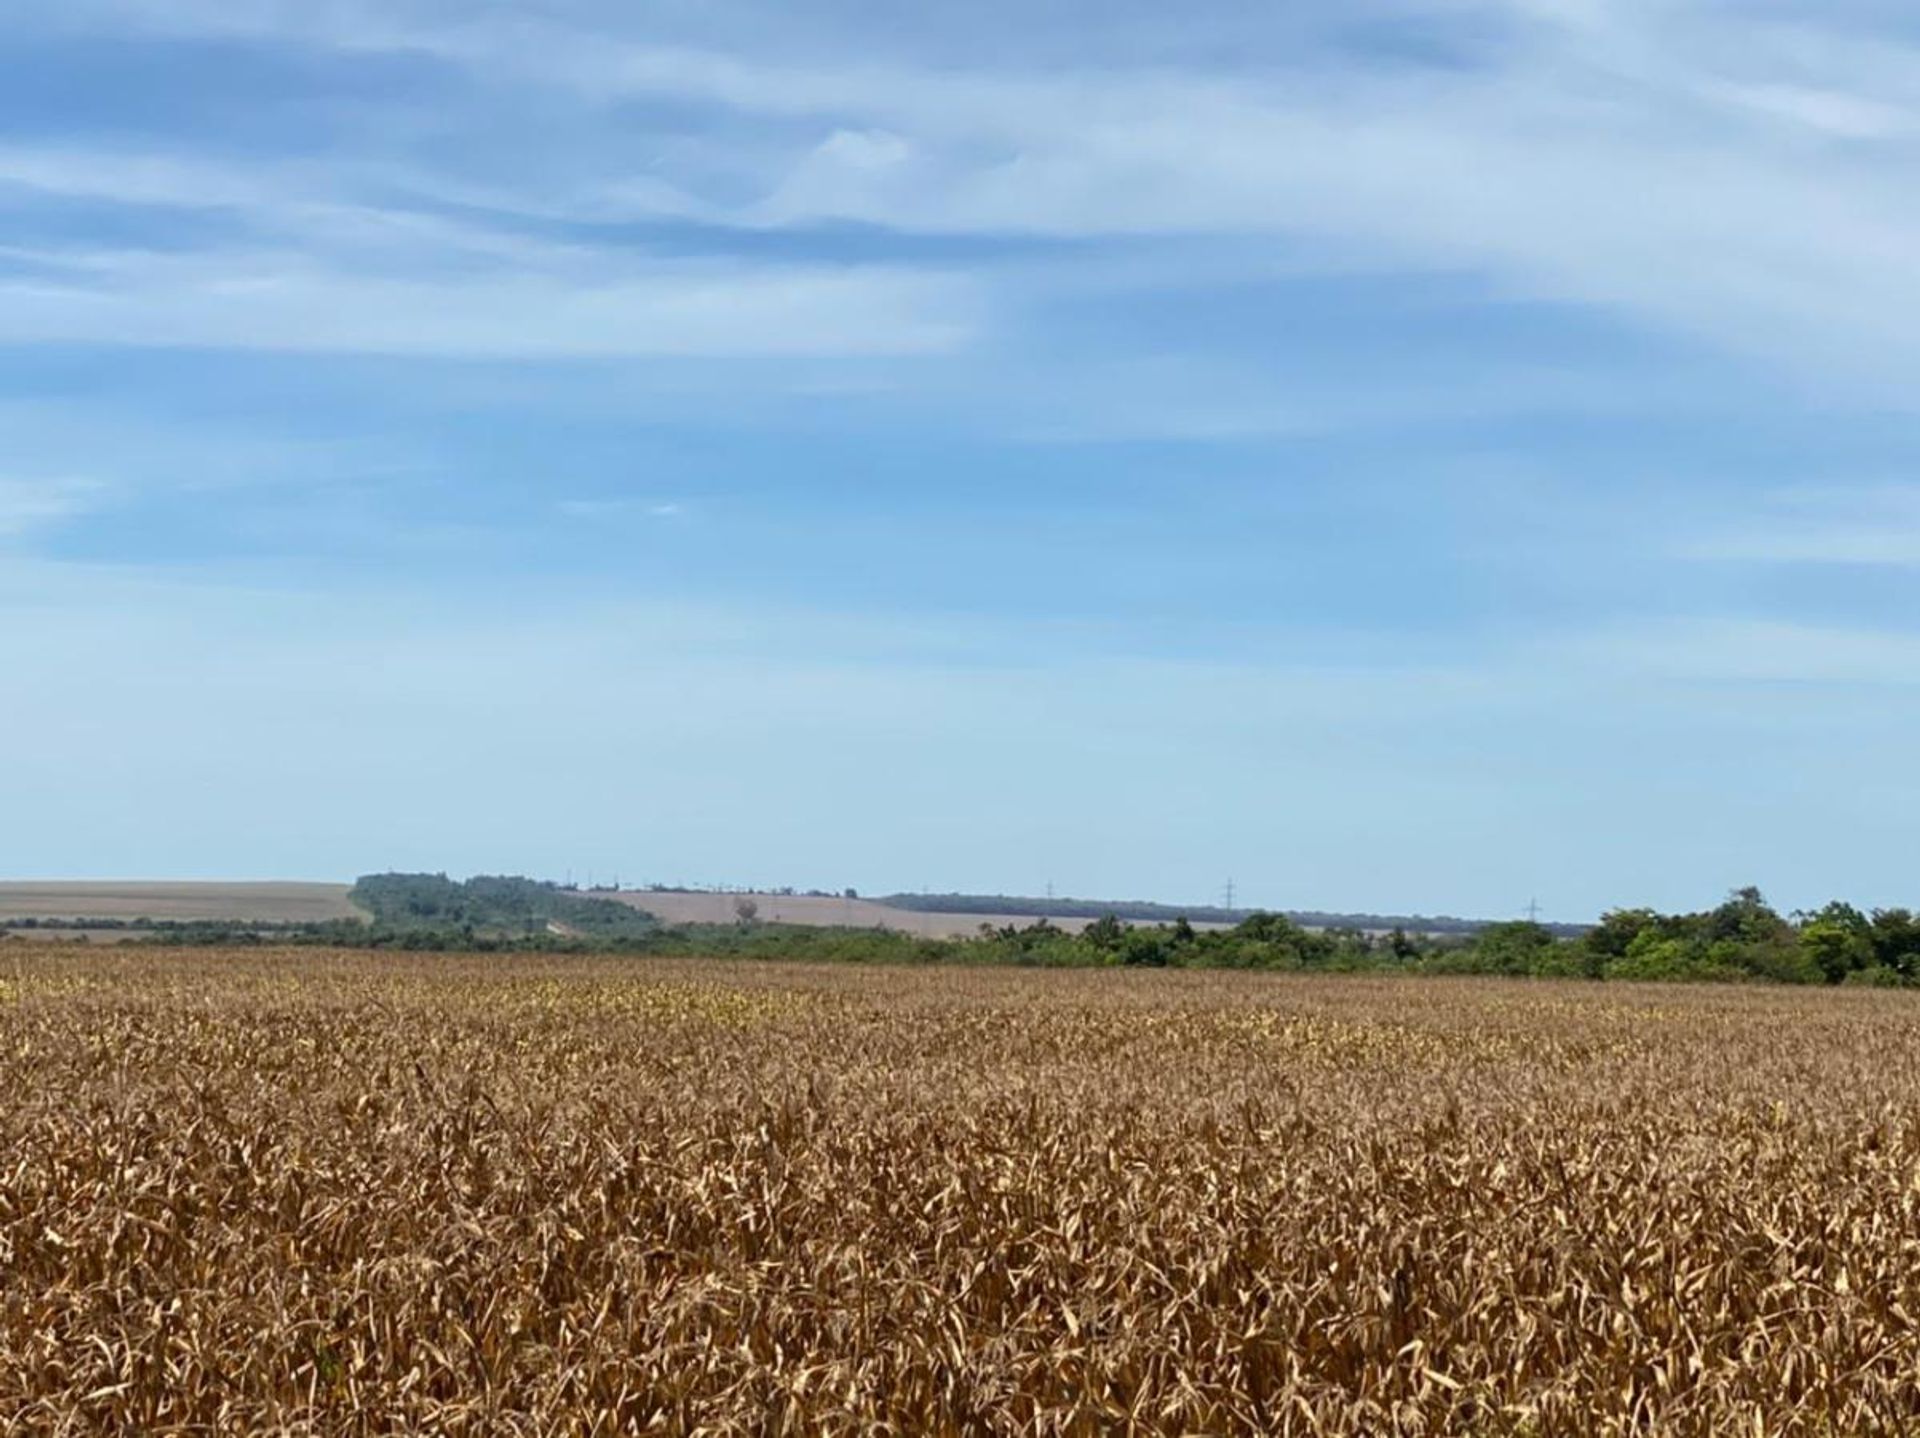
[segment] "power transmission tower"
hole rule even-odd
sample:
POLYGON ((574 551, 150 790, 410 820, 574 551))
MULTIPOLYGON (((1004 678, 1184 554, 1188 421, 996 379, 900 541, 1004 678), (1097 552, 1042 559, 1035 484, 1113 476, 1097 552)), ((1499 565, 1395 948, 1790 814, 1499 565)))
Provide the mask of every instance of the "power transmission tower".
POLYGON ((1234 911, 1235 891, 1235 882, 1230 876, 1226 881, 1224 893, 1224 908, 1230 913, 1234 911))
POLYGON ((1537 900, 1531 898, 1525 910, 1529 922, 1537 923, 1540 910, 1537 900))

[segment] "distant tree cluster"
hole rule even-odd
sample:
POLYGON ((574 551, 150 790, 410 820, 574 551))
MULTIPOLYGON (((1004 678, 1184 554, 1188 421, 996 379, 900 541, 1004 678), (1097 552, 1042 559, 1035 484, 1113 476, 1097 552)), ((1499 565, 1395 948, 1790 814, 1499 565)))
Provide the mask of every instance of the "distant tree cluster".
POLYGON ((1183 917, 1170 924, 1132 925, 1109 913, 1072 935, 1045 920, 1025 927, 985 927, 972 945, 979 957, 1016 963, 1249 968, 1283 970, 1422 972, 1626 980, 1757 981, 1894 986, 1920 982, 1920 919, 1903 907, 1865 913, 1844 902, 1785 918, 1768 905, 1758 889, 1744 887, 1713 909, 1691 914, 1662 914, 1646 908, 1615 910, 1587 928, 1520 921, 1482 925, 1470 934, 1303 924, 1288 916, 1256 912, 1229 928, 1198 931, 1183 917))
POLYGON ((583 936, 597 938, 639 938, 657 927, 651 915, 618 900, 583 896, 552 883, 508 876, 479 876, 460 882, 441 874, 388 873, 361 877, 350 892, 349 899, 369 914, 376 929, 418 929, 464 931, 475 934, 583 936))
POLYGON ((1589 972, 1609 978, 1764 979, 1796 983, 1898 985, 1920 980, 1920 923, 1908 908, 1878 909, 1869 915, 1846 903, 1835 901, 1816 911, 1785 918, 1768 906, 1757 888, 1736 890, 1718 908, 1695 915, 1662 915, 1646 909, 1615 910, 1584 938, 1589 972))
POLYGON ((807 927, 761 922, 752 899, 739 901, 734 924, 665 926, 629 906, 525 879, 484 877, 458 883, 440 875, 387 875, 364 877, 351 892, 373 919, 292 926, 177 924, 154 930, 148 941, 167 944, 262 943, 507 952, 611 952, 870 963, 965 963, 1034 966, 1231 968, 1288 971, 1478 974, 1618 980, 1740 981, 1887 986, 1920 984, 1920 919, 1904 908, 1863 911, 1838 901, 1811 913, 1782 916, 1754 888, 1738 889, 1717 907, 1693 914, 1664 914, 1644 908, 1614 910, 1590 927, 1569 932, 1527 920, 1485 925, 1470 935, 1304 925, 1289 916, 1254 912, 1230 927, 1197 928, 1186 918, 1145 926, 1104 914, 1075 934, 1045 918, 1025 925, 983 923, 974 937, 939 940, 886 929, 807 927))
MULTIPOLYGON (((1150 901, 1124 901, 955 893, 891 894, 877 902, 907 911, 999 917, 1034 917, 1052 920, 1098 920, 1106 917, 1141 925, 1167 924, 1183 918, 1190 922, 1232 926, 1265 911, 1204 905, 1182 906, 1150 901)), ((1413 933, 1460 935, 1476 933, 1486 925, 1481 921, 1446 915, 1392 915, 1295 910, 1284 915, 1295 924, 1316 930, 1390 931, 1397 928, 1413 933)), ((1585 929, 1583 925, 1550 924, 1545 927, 1557 937, 1574 937, 1585 929)))

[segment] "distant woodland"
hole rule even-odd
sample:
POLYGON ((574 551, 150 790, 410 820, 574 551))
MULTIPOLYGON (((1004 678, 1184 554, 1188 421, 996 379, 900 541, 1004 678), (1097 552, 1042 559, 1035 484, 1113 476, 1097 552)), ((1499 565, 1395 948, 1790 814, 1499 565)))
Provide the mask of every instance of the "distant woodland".
POLYGON ((1307 972, 1488 974, 1626 981, 1658 980, 1884 986, 1920 985, 1920 918, 1904 907, 1866 911, 1838 901, 1814 911, 1782 915, 1755 888, 1738 889, 1713 908, 1675 915, 1638 907, 1607 912, 1597 924, 1572 932, 1525 920, 1481 925, 1470 932, 1436 932, 1403 926, 1309 925, 1285 914, 1251 913, 1228 927, 1200 928, 1184 913, 1167 922, 1144 923, 1110 912, 1073 934, 1046 918, 1024 924, 983 922, 977 935, 958 939, 923 938, 887 929, 801 927, 762 922, 748 902, 733 925, 667 926, 627 904, 524 878, 482 877, 459 882, 437 874, 383 874, 361 878, 351 893, 369 919, 297 925, 175 923, 150 925, 138 941, 163 944, 319 945, 496 952, 599 952, 865 963, 961 963, 1061 967, 1185 967, 1307 972))
POLYGON ((370 915, 375 929, 429 931, 492 936, 540 935, 602 939, 628 939, 648 935, 658 923, 643 911, 618 900, 580 894, 548 882, 505 876, 480 876, 457 882, 442 874, 388 873, 361 877, 348 894, 351 901, 370 915))
MULTIPOLYGON (((907 911, 965 915, 1043 917, 1052 920, 1095 920, 1109 916, 1133 924, 1168 924, 1185 917, 1190 923, 1233 926, 1262 911, 1203 905, 1184 906, 1148 901, 1123 901, 952 893, 898 893, 879 898, 876 902, 907 911)), ((1312 929, 1354 929, 1383 932, 1398 928, 1413 933, 1467 935, 1487 927, 1486 921, 1458 917, 1288 910, 1284 916, 1295 923, 1312 929)), ((1590 926, 1575 924, 1549 924, 1545 926, 1559 937, 1575 937, 1590 926)))

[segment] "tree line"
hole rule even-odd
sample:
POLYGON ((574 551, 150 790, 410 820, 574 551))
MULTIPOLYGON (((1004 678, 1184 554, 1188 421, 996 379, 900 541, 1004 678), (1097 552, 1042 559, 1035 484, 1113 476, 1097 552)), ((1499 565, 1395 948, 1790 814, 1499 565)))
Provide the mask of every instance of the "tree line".
POLYGON ((1811 912, 1781 915, 1753 888, 1737 889, 1715 908, 1668 915, 1649 908, 1620 908, 1574 933, 1525 920, 1485 925, 1470 935, 1303 925, 1284 915, 1256 912, 1230 927, 1199 929, 1185 919, 1144 926, 1107 914, 1075 933, 1046 919, 1024 925, 983 923, 976 935, 942 940, 885 929, 819 928, 760 922, 750 913, 734 924, 666 926, 615 901, 587 899, 528 880, 478 879, 459 885, 440 876, 386 875, 362 880, 352 892, 373 919, 265 929, 243 924, 179 924, 152 933, 149 943, 305 944, 383 949, 705 956, 866 963, 964 963, 1032 966, 1229 968, 1283 971, 1479 974, 1612 980, 1746 981, 1893 986, 1920 983, 1920 919, 1903 907, 1864 912, 1840 901, 1811 912))
MULTIPOLYGON (((909 911, 999 917, 1036 917, 1051 920, 1097 920, 1107 917, 1139 925, 1168 924, 1182 918, 1195 923, 1232 926, 1262 911, 1216 905, 1184 906, 1154 901, 1093 899, 926 892, 889 894, 876 900, 885 906, 909 911)), ((1294 923, 1313 929, 1343 929, 1386 932, 1395 928, 1429 935, 1469 935, 1485 926, 1484 922, 1447 915, 1390 915, 1294 910, 1284 913, 1294 923)), ((1549 924, 1548 928, 1558 937, 1573 936, 1584 930, 1585 925, 1549 924)))
POLYGON ((643 910, 615 899, 581 895, 552 883, 515 876, 478 876, 457 882, 444 874, 388 873, 360 877, 348 894, 349 900, 370 915, 374 929, 464 932, 470 936, 582 936, 605 939, 636 938, 652 932, 658 922, 643 910))

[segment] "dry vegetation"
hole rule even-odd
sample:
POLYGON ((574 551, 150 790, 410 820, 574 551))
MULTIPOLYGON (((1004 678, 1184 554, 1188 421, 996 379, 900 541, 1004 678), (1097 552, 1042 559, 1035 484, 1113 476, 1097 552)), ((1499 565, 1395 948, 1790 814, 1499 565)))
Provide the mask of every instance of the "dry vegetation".
MULTIPOLYGON (((104 881, 0 881, 0 924, 26 919, 211 921, 245 923, 313 923, 365 917, 348 899, 348 885, 300 882, 104 881)), ((751 899, 761 921, 816 927, 880 928, 932 938, 972 937, 983 923, 1025 925, 1036 921, 1030 916, 930 913, 894 908, 871 900, 767 893, 740 894, 696 891, 629 891, 599 895, 623 901, 670 924, 731 924, 737 921, 739 902, 751 899)), ((1086 926, 1086 919, 1055 920, 1056 926, 1073 933, 1086 926)))
POLYGON ((29 918, 206 921, 313 923, 362 916, 347 898, 348 885, 300 882, 43 881, 0 881, 0 922, 29 918))
POLYGON ((1920 1005, 1909 995, 1227 975, 808 969, 646 961, 62 951, 1 945, 0 1054, 0 1428, 8 1432, 1107 1432, 1751 1434, 1911 1432, 1920 1413, 1920 1005))

